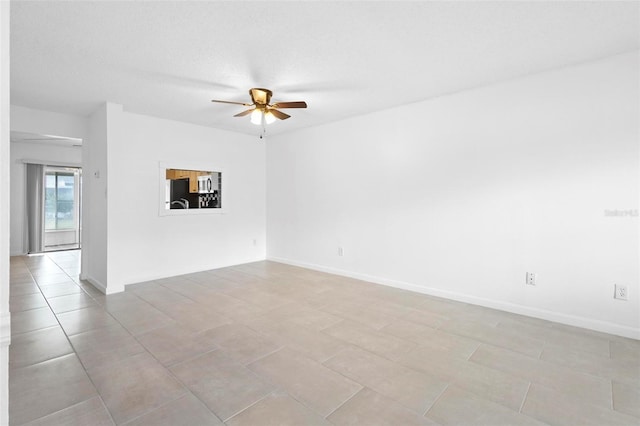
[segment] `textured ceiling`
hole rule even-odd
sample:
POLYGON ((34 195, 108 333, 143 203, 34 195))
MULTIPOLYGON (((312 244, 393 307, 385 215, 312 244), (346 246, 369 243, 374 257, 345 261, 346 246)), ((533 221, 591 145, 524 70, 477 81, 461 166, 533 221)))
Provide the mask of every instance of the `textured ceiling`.
POLYGON ((306 100, 309 106, 308 110, 287 110, 293 118, 268 126, 270 135, 312 126, 512 78, 639 49, 639 2, 364 2, 191 2, 109 1, 103 2, 11 1, 11 100, 13 104, 65 113, 88 115, 105 100, 121 104, 129 111, 257 135, 258 131, 247 118, 233 118, 243 107, 210 103, 212 98, 247 102, 250 87, 265 87, 274 90, 273 101, 306 100))

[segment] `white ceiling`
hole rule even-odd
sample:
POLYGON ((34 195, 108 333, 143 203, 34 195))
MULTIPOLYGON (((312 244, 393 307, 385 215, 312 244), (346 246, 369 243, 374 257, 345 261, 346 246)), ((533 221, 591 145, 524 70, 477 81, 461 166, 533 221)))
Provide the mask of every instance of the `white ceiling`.
POLYGON ((248 88, 265 87, 274 90, 273 101, 307 100, 308 110, 286 110, 293 118, 268 126, 270 135, 320 124, 512 78, 639 49, 639 1, 474 2, 251 2, 181 1, 171 2, 109 1, 103 2, 11 1, 11 100, 13 104, 66 113, 88 115, 104 100, 122 104, 129 111, 257 135, 258 131, 247 118, 233 118, 243 107, 210 103, 211 98, 248 102, 248 88))

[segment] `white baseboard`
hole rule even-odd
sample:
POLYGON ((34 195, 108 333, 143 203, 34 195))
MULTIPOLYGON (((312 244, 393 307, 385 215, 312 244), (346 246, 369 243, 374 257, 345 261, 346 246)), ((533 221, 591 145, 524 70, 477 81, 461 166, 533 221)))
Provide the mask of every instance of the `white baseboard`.
POLYGON ((517 314, 596 331, 634 339, 640 340, 640 329, 617 324, 583 317, 560 313, 517 304, 489 299, 482 298, 475 296, 428 287, 400 281, 392 280, 326 266, 296 261, 284 258, 268 256, 267 260, 343 276, 410 291, 481 306, 517 314))
POLYGON ((88 282, 98 290, 104 294, 107 294, 107 288, 103 283, 96 279, 92 277, 80 274, 80 280, 86 281, 88 282))
POLYGON ((79 276, 80 280, 89 282, 93 286, 98 290, 104 294, 107 295, 118 293, 124 291, 124 286, 120 286, 117 289, 115 285, 109 286, 105 285, 103 282, 91 276, 86 275, 81 273, 79 276))

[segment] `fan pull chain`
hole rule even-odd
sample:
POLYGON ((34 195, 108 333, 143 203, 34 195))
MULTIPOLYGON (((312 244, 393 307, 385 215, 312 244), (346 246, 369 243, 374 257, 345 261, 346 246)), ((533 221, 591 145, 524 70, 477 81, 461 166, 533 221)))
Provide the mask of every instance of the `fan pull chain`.
POLYGON ((263 117, 262 124, 262 131, 259 137, 260 140, 264 140, 266 137, 266 124, 263 117))

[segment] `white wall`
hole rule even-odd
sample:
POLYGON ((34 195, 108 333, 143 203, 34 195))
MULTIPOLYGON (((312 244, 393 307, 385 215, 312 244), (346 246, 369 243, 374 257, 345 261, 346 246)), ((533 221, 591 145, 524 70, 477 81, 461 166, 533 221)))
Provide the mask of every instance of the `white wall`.
POLYGON ((121 112, 119 117, 109 116, 110 122, 117 122, 109 136, 108 153, 108 285, 117 288, 126 284, 265 259, 265 144, 256 137, 125 112, 121 112), (179 168, 222 169, 222 185, 224 214, 159 216, 159 162, 169 163, 179 168))
MULTIPOLYGON (((34 160, 52 163, 74 165, 80 165, 82 161, 81 149, 72 147, 48 146, 44 144, 28 143, 11 143, 11 161, 10 165, 11 181, 11 222, 10 249, 11 255, 18 255, 26 253, 27 248, 25 238, 25 202, 26 169, 22 160, 34 160)), ((11 105, 10 109, 11 115, 10 125, 12 131, 24 132, 37 134, 86 139, 88 122, 84 117, 11 105)))
POLYGON ((10 163, 11 181, 10 195, 11 199, 10 238, 10 251, 12 256, 25 254, 28 249, 26 230, 26 166, 23 160, 33 160, 48 164, 80 166, 82 161, 81 149, 77 147, 54 145, 47 145, 39 143, 13 142, 11 146, 11 165, 10 163))
POLYGON ((35 109, 15 105, 11 105, 11 131, 17 131, 45 135, 83 139, 87 137, 87 120, 85 117, 35 109))
POLYGON ((549 72, 271 138, 267 145, 267 214, 268 258, 335 272, 428 293, 624 335, 640 338, 638 217, 606 217, 605 209, 638 209, 639 187, 639 125, 638 51, 579 66, 549 72), (630 301, 622 302, 613 299, 613 283, 629 285, 630 301), (525 271, 538 273, 537 287, 524 285, 525 271), (338 247, 344 247, 344 257, 338 257, 338 247))
POLYGON ((10 186, 10 176, 9 172, 10 160, 10 54, 10 2, 0 1, 0 425, 8 425, 8 351, 11 339, 10 330, 9 291, 9 246, 10 226, 9 222, 10 186))
POLYGON ((110 103, 106 103, 100 107, 89 117, 88 136, 82 146, 83 164, 83 175, 82 198, 83 202, 81 243, 82 253, 81 278, 87 280, 102 291, 108 294, 124 290, 122 286, 108 288, 108 188, 108 146, 111 128, 115 126, 118 118, 122 113, 122 106, 110 103), (109 124, 110 119, 113 123, 109 124))

